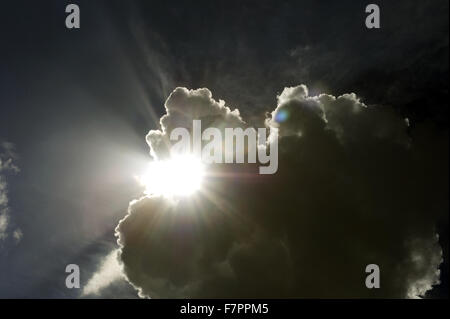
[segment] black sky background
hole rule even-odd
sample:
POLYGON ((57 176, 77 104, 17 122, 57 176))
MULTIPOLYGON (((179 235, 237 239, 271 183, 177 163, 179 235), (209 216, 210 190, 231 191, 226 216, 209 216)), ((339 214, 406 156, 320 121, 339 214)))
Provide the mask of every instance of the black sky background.
MULTIPOLYGON (((66 1, 2 1, 0 12, 0 138, 16 145, 21 173, 8 179, 13 222, 23 229, 24 239, 18 246, 0 248, 0 297, 74 297, 77 293, 64 288, 64 267, 69 263, 79 263, 84 282, 95 269, 97 261, 115 246, 113 230, 138 190, 131 176, 136 173, 132 157, 145 158, 149 152, 143 138, 164 112, 164 100, 177 85, 191 88, 208 87, 216 97, 239 109, 254 124, 261 124, 266 112, 274 108, 276 95, 285 87, 306 82, 312 93, 324 92, 336 95, 355 91, 367 104, 393 108, 413 123, 430 122, 446 135, 448 128, 448 1, 375 1, 381 8, 381 30, 369 30, 364 27, 366 1, 92 1, 75 1, 81 8, 81 30, 68 30, 64 26, 66 1), (94 215, 89 209, 93 204, 102 208, 94 215)), ((448 219, 438 225, 445 258, 441 276, 442 284, 429 294, 433 297, 448 297, 448 219)), ((119 286, 104 296, 132 297, 136 294, 129 286, 119 286)))

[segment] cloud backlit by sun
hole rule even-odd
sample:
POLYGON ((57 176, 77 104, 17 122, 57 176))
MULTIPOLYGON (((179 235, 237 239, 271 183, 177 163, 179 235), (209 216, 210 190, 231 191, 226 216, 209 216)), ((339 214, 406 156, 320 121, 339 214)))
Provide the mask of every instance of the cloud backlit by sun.
POLYGON ((238 111, 225 106, 225 102, 214 100, 209 89, 191 90, 176 88, 166 101, 166 114, 161 118, 159 130, 152 130, 146 137, 154 160, 140 180, 144 187, 146 196, 131 202, 127 214, 116 228, 120 259, 127 279, 139 292, 141 297, 242 298, 380 298, 422 297, 426 291, 439 282, 439 266, 442 261, 442 251, 436 236, 435 222, 448 212, 448 172, 447 157, 441 155, 446 140, 422 141, 420 129, 407 134, 408 126, 404 119, 386 109, 366 106, 354 93, 337 96, 326 94, 310 95, 305 85, 285 89, 278 97, 276 108, 266 116, 265 126, 279 131, 279 169, 275 175, 260 175, 249 165, 208 165, 208 180, 200 162, 194 158, 171 158, 169 134, 176 126, 192 130, 193 120, 200 119, 205 127, 247 127, 238 111), (368 290, 364 284, 365 266, 373 263, 378 264, 382 272, 381 289, 368 290), (175 204, 167 198, 179 197, 175 204))

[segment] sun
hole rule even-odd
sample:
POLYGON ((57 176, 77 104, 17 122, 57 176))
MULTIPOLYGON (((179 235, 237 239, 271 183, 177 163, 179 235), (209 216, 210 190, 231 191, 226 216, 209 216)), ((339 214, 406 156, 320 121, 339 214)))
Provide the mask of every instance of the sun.
POLYGON ((190 155, 183 155, 164 160, 151 162, 146 172, 140 177, 138 177, 140 184, 144 186, 146 195, 152 195, 169 197, 186 196, 191 195, 200 189, 205 171, 202 161, 194 156, 190 155))

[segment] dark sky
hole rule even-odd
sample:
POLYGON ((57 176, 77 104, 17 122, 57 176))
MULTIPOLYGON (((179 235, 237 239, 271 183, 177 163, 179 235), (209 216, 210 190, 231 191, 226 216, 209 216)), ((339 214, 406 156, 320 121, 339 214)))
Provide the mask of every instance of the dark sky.
MULTIPOLYGON (((127 210, 129 201, 137 197, 140 191, 132 177, 142 166, 148 156, 145 136, 149 130, 157 128, 159 118, 164 112, 164 102, 177 85, 192 89, 207 87, 216 99, 222 99, 234 108, 238 108, 250 124, 262 125, 266 113, 276 108, 276 97, 285 87, 306 84, 312 96, 321 93, 337 95, 354 92, 368 105, 393 110, 398 116, 410 118, 411 130, 422 124, 433 126, 433 136, 448 136, 448 1, 375 1, 381 7, 381 30, 369 30, 364 26, 366 1, 123 1, 105 0, 75 1, 81 8, 81 30, 65 29, 65 7, 70 1, 17 1, 2 1, 0 13, 0 139, 14 144, 20 173, 7 175, 11 223, 23 231, 21 243, 0 242, 0 297, 77 297, 79 292, 67 290, 64 285, 65 265, 75 263, 81 266, 83 283, 93 274, 100 259, 115 247, 114 229, 127 210)), ((441 218, 437 224, 444 252, 441 279, 443 283, 429 294, 434 297, 448 297, 448 218, 441 218)), ((103 297, 133 297, 137 294, 125 283, 118 283, 105 293, 103 297)))

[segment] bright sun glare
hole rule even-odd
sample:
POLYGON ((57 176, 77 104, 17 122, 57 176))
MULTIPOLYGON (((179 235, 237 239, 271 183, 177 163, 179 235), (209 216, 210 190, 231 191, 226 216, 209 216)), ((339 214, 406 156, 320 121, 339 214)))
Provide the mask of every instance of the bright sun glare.
POLYGON ((180 156, 162 161, 155 161, 150 163, 148 168, 144 175, 138 178, 140 183, 145 187, 145 195, 158 195, 170 197, 175 196, 187 196, 192 194, 200 188, 204 174, 204 167, 200 159, 193 156, 180 156))

